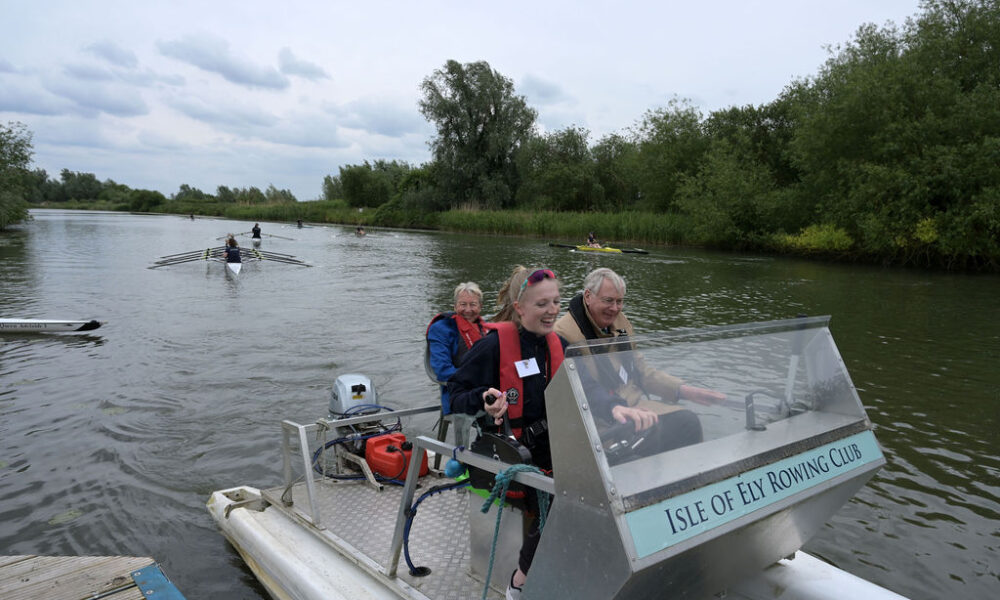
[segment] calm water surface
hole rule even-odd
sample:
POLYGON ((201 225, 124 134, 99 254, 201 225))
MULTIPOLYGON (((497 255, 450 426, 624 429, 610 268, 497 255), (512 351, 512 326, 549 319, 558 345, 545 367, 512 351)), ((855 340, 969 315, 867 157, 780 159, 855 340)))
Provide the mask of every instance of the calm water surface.
POLYGON ((146 269, 158 256, 218 245, 218 235, 249 230, 253 223, 109 213, 34 211, 34 221, 0 234, 0 317, 96 318, 108 323, 92 335, 5 335, 0 338, 0 554, 118 554, 154 556, 188 598, 257 599, 267 596, 216 529, 203 505, 212 490, 243 484, 270 486, 280 482, 279 420, 309 422, 326 413, 329 386, 337 375, 358 371, 372 377, 382 402, 397 406, 421 405, 437 397, 422 368, 422 337, 428 318, 450 304, 450 292, 458 281, 479 281, 490 303, 514 264, 550 266, 565 280, 567 298, 591 268, 610 265, 629 281, 627 311, 639 332, 826 314, 889 463, 805 548, 851 572, 913 598, 1000 598, 1000 368, 1000 277, 930 273, 662 248, 647 256, 578 254, 534 240, 379 230, 360 240, 344 227, 297 228, 261 222, 264 232, 296 239, 265 238, 264 249, 292 254, 317 266, 309 269, 274 263, 248 263, 237 280, 215 263, 190 263, 157 270, 146 269))

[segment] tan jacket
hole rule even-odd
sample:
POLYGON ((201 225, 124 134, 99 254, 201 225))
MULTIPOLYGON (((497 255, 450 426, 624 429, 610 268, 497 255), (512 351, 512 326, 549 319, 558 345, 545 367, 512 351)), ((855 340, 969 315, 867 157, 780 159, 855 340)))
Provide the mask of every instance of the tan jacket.
MULTIPOLYGON (((633 352, 636 376, 631 377, 628 383, 621 386, 614 392, 625 400, 629 406, 640 406, 661 414, 679 410, 680 406, 665 404, 676 402, 682 381, 664 372, 648 366, 639 352, 633 352), (650 394, 660 397, 660 402, 649 398, 650 394)), ((554 331, 572 344, 586 339, 583 333, 571 314, 568 312, 557 320, 554 331)), ((620 311, 610 329, 617 331, 622 330, 630 337, 633 333, 633 328, 624 313, 620 311)), ((595 323, 584 303, 584 310, 594 329, 602 339, 614 337, 612 333, 603 333, 595 323)), ((609 357, 615 370, 619 370, 623 364, 611 353, 609 357)), ((594 378, 600 380, 598 373, 592 372, 594 378)))

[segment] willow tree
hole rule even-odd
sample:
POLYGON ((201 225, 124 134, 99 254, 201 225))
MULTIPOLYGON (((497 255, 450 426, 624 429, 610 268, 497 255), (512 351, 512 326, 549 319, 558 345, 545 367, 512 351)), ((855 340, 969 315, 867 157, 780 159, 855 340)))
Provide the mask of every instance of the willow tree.
POLYGON ((7 125, 0 124, 0 229, 27 218, 27 206, 25 198, 24 180, 27 174, 32 155, 32 135, 24 124, 10 121, 7 125))
POLYGON ((512 205, 519 183, 514 157, 517 150, 533 134, 536 112, 528 106, 524 98, 515 94, 513 82, 493 69, 484 61, 462 64, 450 59, 442 69, 438 69, 421 83, 422 98, 419 103, 421 114, 436 126, 437 136, 429 143, 434 157, 437 189, 447 196, 452 206, 464 204, 487 208, 504 208, 512 205))

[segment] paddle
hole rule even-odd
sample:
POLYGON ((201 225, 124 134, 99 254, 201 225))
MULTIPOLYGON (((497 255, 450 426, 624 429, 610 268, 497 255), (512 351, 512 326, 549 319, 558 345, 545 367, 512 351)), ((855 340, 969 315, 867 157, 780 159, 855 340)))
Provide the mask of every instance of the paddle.
POLYGON ((578 246, 575 245, 552 243, 547 244, 551 247, 555 247, 566 248, 574 249, 578 246))
POLYGON ((648 251, 636 248, 631 248, 633 249, 621 249, 621 252, 625 253, 642 254, 649 254, 649 252, 648 251))

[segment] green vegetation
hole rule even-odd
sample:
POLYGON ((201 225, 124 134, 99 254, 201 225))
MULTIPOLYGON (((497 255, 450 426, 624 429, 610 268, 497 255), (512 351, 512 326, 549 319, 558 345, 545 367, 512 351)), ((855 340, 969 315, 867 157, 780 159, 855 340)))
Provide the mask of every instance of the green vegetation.
POLYGON ((170 198, 64 170, 58 182, 18 167, 23 194, 31 203, 87 201, 117 209, 218 215, 249 220, 302 220, 556 237, 580 240, 592 229, 600 238, 625 242, 682 244, 798 254, 833 259, 960 269, 1000 270, 1000 4, 995 0, 924 0, 920 13, 901 26, 862 25, 850 41, 835 49, 815 76, 790 83, 776 99, 766 105, 725 108, 705 115, 680 98, 646 112, 631 129, 591 141, 589 131, 576 126, 540 134, 535 126, 536 113, 514 89, 513 83, 484 62, 448 62, 421 83, 420 111, 435 127, 432 162, 418 166, 383 160, 339 167, 339 174, 324 177, 322 201, 298 202, 287 191, 219 188, 214 196, 184 186, 170 198))
POLYGON ((6 125, 0 124, 0 230, 11 224, 19 222, 27 218, 27 202, 25 196, 27 188, 30 184, 28 177, 32 153, 31 134, 23 123, 10 122, 6 125))

